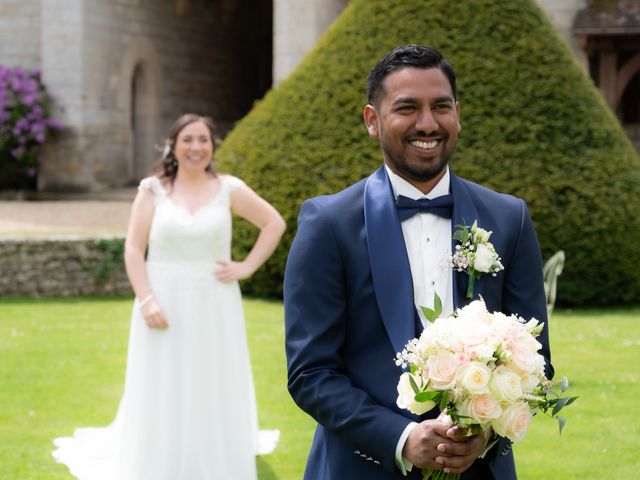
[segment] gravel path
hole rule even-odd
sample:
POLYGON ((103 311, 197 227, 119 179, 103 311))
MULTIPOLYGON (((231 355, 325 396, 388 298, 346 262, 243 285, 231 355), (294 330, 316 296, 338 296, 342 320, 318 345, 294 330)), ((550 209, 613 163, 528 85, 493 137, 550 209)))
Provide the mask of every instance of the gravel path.
POLYGON ((63 200, 65 201, 0 201, 0 237, 40 236, 59 235, 83 235, 88 234, 125 235, 130 212, 131 201, 63 200))

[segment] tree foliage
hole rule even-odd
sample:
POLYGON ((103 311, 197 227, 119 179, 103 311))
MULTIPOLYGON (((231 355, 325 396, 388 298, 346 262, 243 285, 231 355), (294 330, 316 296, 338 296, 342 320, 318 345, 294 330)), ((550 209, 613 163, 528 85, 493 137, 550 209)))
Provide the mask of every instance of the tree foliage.
MULTIPOLYGON (((265 96, 226 138, 220 151, 221 168, 239 176, 283 213, 289 230, 273 258, 245 287, 245 291, 263 295, 280 295, 286 256, 296 229, 296 217, 303 200, 320 194, 333 193, 369 175, 382 162, 378 142, 368 137, 360 114, 366 101, 365 81, 370 68, 389 50, 405 43, 421 43, 439 48, 454 67, 458 77, 462 130, 451 166, 459 176, 526 199, 539 235, 544 259, 563 248, 568 261, 558 283, 558 302, 565 305, 616 304, 640 299, 640 277, 635 270, 640 263, 640 252, 631 233, 640 231, 640 160, 619 124, 569 50, 533 0, 353 0, 292 75, 265 96)), ((246 254, 256 236, 247 225, 238 224, 235 231, 236 257, 246 254)))

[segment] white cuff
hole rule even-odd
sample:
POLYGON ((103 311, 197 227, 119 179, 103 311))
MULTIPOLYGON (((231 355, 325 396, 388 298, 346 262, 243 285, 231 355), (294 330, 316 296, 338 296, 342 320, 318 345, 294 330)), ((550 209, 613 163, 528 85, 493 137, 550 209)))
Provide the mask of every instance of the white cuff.
POLYGON ((398 469, 399 469, 403 476, 406 476, 408 472, 411 472, 413 468, 413 464, 402 456, 402 452, 405 444, 409 435, 414 428, 418 425, 416 422, 412 422, 407 425, 399 438, 396 448, 395 453, 395 462, 398 469))

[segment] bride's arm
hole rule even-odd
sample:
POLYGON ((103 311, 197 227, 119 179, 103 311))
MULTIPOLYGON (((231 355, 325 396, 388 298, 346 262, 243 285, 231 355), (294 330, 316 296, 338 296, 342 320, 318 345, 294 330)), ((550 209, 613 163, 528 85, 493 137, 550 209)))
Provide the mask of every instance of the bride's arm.
POLYGON ((243 183, 233 190, 230 195, 231 209, 234 213, 245 219, 260 229, 259 235, 252 249, 243 261, 238 262, 219 260, 216 272, 216 278, 221 281, 231 281, 244 279, 249 277, 269 258, 276 248, 286 228, 286 224, 276 209, 243 183))
POLYGON ((124 260, 128 277, 138 301, 147 325, 152 328, 167 328, 168 324, 164 314, 153 296, 147 277, 145 265, 145 254, 151 222, 154 211, 154 194, 148 189, 140 189, 133 203, 125 244, 124 260))

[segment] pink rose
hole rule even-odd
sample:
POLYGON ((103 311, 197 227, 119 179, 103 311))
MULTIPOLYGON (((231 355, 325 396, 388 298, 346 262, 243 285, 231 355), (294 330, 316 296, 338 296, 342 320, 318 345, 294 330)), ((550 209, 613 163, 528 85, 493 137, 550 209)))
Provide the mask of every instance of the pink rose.
POLYGON ((453 387, 455 383, 458 364, 456 355, 447 351, 441 351, 434 355, 430 356, 427 361, 427 365, 430 379, 430 387, 436 390, 447 390, 453 387))
POLYGON ((499 418, 502 413, 502 409, 498 401, 494 398, 488 395, 481 395, 479 396, 475 396, 464 402, 461 413, 466 416, 471 417, 473 423, 485 424, 492 420, 499 418))
POLYGON ((521 441, 532 419, 532 415, 528 406, 523 403, 517 403, 506 408, 498 419, 491 421, 491 424, 495 432, 501 436, 506 437, 515 442, 521 441))

